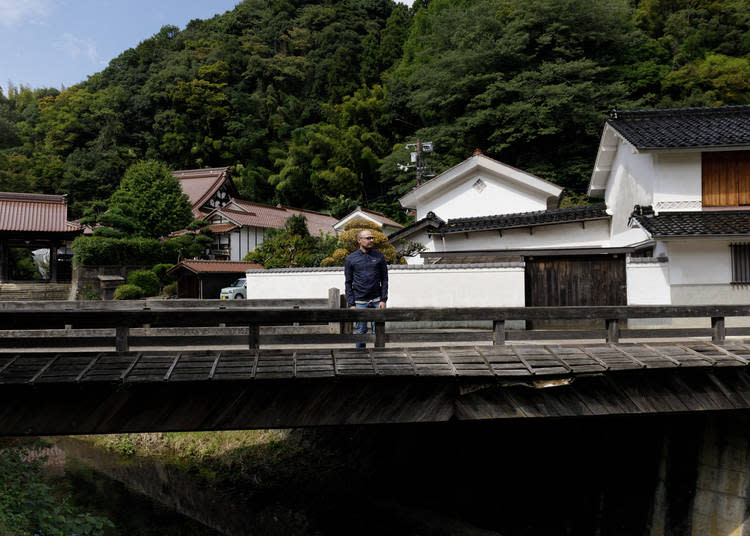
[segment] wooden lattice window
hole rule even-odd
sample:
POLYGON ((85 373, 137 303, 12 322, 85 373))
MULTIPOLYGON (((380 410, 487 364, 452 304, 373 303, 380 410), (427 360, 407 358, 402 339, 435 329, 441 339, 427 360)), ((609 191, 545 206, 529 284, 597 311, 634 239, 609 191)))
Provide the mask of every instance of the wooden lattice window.
POLYGON ((723 151, 719 152, 702 152, 702 206, 707 207, 716 207, 750 205, 750 151, 723 151))
POLYGON ((733 244, 730 246, 731 252, 732 276, 732 284, 746 284, 750 283, 750 244, 733 244))

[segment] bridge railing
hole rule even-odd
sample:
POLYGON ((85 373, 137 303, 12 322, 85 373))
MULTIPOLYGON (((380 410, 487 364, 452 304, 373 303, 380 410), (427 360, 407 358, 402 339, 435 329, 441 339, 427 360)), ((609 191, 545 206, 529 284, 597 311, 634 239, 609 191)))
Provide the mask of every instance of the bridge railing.
POLYGON ((507 341, 585 339, 601 339, 612 344, 622 339, 705 337, 720 343, 728 336, 750 335, 750 327, 725 327, 726 317, 750 317, 750 305, 682 306, 523 307, 475 308, 408 308, 362 309, 333 308, 336 300, 331 300, 328 305, 293 308, 282 304, 277 307, 263 307, 243 301, 197 300, 189 303, 182 301, 105 302, 0 302, 0 348, 113 346, 119 351, 127 351, 134 346, 196 346, 239 345, 250 348, 271 345, 325 345, 369 342, 380 348, 387 344, 474 342, 503 344, 507 341), (540 330, 506 329, 506 322, 513 320, 540 321, 603 320, 604 329, 550 329, 540 330), (627 319, 710 318, 711 328, 651 328, 633 329, 622 327, 627 319), (398 330, 398 324, 404 322, 447 322, 490 321, 492 329, 460 330, 398 330), (351 334, 352 323, 359 321, 374 322, 374 334, 351 334), (312 324, 329 326, 328 332, 302 333, 304 326, 312 324))

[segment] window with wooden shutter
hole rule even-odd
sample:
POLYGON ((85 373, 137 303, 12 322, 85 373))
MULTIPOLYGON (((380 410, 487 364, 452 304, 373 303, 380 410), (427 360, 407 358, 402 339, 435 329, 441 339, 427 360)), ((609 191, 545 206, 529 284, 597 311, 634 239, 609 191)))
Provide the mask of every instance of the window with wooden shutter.
POLYGON ((718 207, 750 205, 750 151, 724 151, 720 152, 702 152, 702 206, 707 207, 718 207))
POLYGON ((735 284, 746 284, 750 283, 750 244, 733 244, 731 245, 732 283, 735 284))

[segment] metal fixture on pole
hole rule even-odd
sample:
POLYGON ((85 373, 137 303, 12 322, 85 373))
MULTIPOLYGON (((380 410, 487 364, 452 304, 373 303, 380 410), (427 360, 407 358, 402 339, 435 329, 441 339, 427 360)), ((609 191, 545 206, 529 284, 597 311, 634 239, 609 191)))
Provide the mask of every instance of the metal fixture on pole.
POLYGON ((416 143, 405 144, 405 149, 412 149, 410 153, 410 164, 396 164, 401 171, 407 171, 413 167, 415 170, 417 187, 421 184, 423 178, 430 178, 434 176, 430 169, 428 160, 425 156, 425 153, 429 153, 433 151, 433 142, 424 142, 418 139, 416 143))

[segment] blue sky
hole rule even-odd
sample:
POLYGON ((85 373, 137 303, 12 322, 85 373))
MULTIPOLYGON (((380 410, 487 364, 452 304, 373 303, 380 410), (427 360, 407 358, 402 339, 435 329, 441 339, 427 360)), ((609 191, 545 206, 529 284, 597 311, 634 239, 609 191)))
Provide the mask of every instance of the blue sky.
MULTIPOLYGON (((104 69, 111 59, 155 34, 165 25, 173 25, 183 29, 192 19, 207 19, 234 8, 242 0, 0 0, 0 87, 5 94, 10 82, 16 86, 43 87, 69 87, 104 69)), ((412 0, 402 0, 405 4, 410 5, 412 0)))
POLYGON ((183 29, 191 19, 205 19, 232 9, 240 0, 24 0, 0 0, 0 86, 6 94, 9 80, 16 86, 45 87, 69 87, 100 71, 116 56, 158 32, 162 26, 169 24, 183 29))

